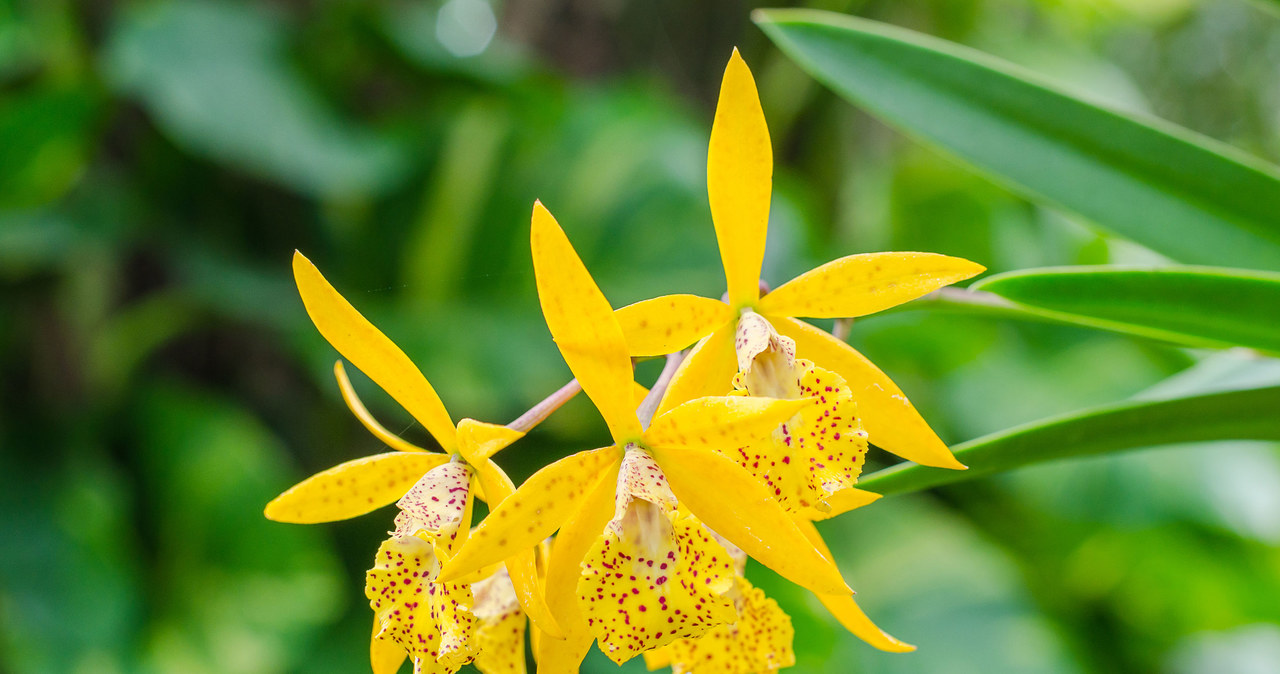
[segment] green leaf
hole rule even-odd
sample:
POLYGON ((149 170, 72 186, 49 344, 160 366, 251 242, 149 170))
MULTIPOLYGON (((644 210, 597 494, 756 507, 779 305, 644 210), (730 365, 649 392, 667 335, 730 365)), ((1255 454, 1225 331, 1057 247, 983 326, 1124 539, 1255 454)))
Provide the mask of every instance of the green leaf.
POLYGON ((1013 272, 987 278, 972 287, 990 292, 1059 320, 1193 345, 1224 346, 1241 345, 1280 355, 1280 274, 1194 267, 1148 270, 1111 267, 1064 267, 1013 272))
POLYGON ((758 10, 754 18, 770 38, 805 70, 844 97, 916 139, 955 155, 1029 198, 1071 210, 1112 231, 1177 260, 1197 264, 1280 269, 1280 172, 1274 167, 1234 149, 1162 121, 1112 111, 1069 95, 1012 65, 976 51, 921 34, 865 20, 818 11, 758 10))
POLYGON ((1043 462, 1156 446, 1216 440, 1280 440, 1280 387, 1265 387, 1162 400, 1130 401, 1091 409, 1019 426, 956 445, 952 448, 958 460, 970 467, 964 471, 945 470, 905 463, 875 472, 859 481, 858 487, 883 494, 905 493, 975 478, 1043 462))
POLYGON ((138 98, 163 131, 189 151, 228 163, 315 196, 354 199, 385 191, 404 178, 409 162, 403 147, 340 116, 324 103, 286 62, 284 31, 270 15, 254 7, 206 2, 147 3, 125 13, 112 34, 105 56, 107 80, 118 90, 138 98))

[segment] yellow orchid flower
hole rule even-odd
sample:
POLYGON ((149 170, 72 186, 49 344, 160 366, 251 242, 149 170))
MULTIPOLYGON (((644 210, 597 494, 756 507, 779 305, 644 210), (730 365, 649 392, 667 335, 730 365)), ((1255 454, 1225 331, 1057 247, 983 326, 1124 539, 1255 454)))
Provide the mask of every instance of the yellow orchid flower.
MULTIPOLYGON (((430 383, 404 353, 339 294, 304 255, 295 252, 293 267, 296 283, 309 316, 328 342, 387 392, 419 421, 447 453, 428 452, 392 434, 374 419, 356 395, 340 360, 334 370, 347 405, 367 429, 397 451, 352 460, 314 475, 281 494, 266 506, 265 515, 275 521, 298 523, 328 522, 357 516, 396 501, 401 511, 396 519, 397 529, 380 548, 373 568, 368 572, 366 592, 376 613, 370 656, 375 674, 394 672, 408 653, 414 654, 417 668, 433 671, 453 671, 476 656, 475 638, 484 643, 497 633, 488 632, 483 618, 476 633, 471 581, 439 584, 433 582, 441 564, 450 557, 469 531, 473 498, 483 493, 494 506, 515 492, 514 484, 489 457, 524 435, 518 430, 463 418, 456 426, 430 383), (402 576, 410 566, 418 575, 402 576)), ((535 569, 534 545, 511 549, 509 555, 493 563, 504 562, 506 578, 521 609, 545 634, 563 635, 547 607, 535 569)))
POLYGON ((959 469, 963 468, 893 382, 871 362, 846 343, 797 318, 845 318, 861 316, 895 306, 984 271, 984 267, 962 259, 930 253, 891 252, 850 255, 816 267, 761 297, 760 279, 771 195, 772 157, 770 138, 752 74, 735 49, 725 71, 710 139, 707 171, 710 208, 727 280, 727 302, 691 295, 664 296, 630 305, 617 311, 632 356, 669 354, 703 339, 682 365, 659 410, 664 411, 689 399, 716 393, 735 371, 733 341, 737 323, 744 310, 754 310, 768 319, 811 360, 840 374, 853 388, 872 442, 885 450, 924 465, 959 469))
POLYGON ((721 548, 697 524, 698 520, 783 576, 807 588, 827 594, 849 592, 834 564, 821 554, 761 484, 729 460, 710 450, 746 445, 809 405, 809 400, 781 401, 743 397, 706 397, 689 401, 654 418, 646 430, 636 412, 627 344, 611 308, 551 214, 538 202, 532 217, 531 242, 538 291, 546 321, 564 359, 605 420, 615 444, 574 454, 537 471, 511 496, 497 504, 440 572, 439 580, 449 582, 534 545, 559 530, 548 564, 546 601, 565 633, 565 639, 540 638, 539 665, 543 672, 574 672, 593 640, 598 638, 605 653, 620 662, 643 650, 701 633, 734 617, 731 601, 724 596, 734 584, 721 548))
MULTIPOLYGON (((867 433, 862 429, 857 406, 843 377, 798 358, 794 341, 778 333, 765 318, 747 309, 739 321, 734 341, 739 370, 732 380, 732 395, 763 396, 780 399, 815 398, 819 403, 800 412, 755 444, 724 453, 773 490, 777 500, 797 521, 812 543, 831 560, 832 556, 811 521, 825 519, 874 502, 880 495, 854 488, 867 452, 867 433)), ((879 649, 895 652, 913 651, 915 647, 895 639, 873 624, 849 593, 816 596, 853 634, 879 649)), ((723 651, 710 651, 710 656, 727 657, 723 651)))

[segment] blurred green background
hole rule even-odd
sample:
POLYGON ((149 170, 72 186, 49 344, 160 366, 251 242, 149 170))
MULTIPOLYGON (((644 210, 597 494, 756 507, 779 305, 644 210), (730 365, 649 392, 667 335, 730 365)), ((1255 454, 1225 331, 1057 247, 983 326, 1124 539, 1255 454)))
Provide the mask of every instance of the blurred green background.
MULTIPOLYGON (((814 264, 854 252, 899 249, 954 253, 1000 271, 1052 264, 1159 263, 1159 256, 1033 204, 883 127, 802 75, 749 22, 750 3, 604 0, 281 0, 253 3, 0 0, 0 673, 366 672, 370 612, 362 595, 363 575, 392 519, 388 509, 346 523, 306 527, 266 522, 261 506, 298 479, 341 461, 383 450, 346 411, 330 372, 336 355, 308 322, 291 283, 289 255, 302 249, 350 300, 405 349, 436 386, 453 415, 506 423, 569 378, 538 313, 527 246, 528 216, 535 197, 553 210, 615 306, 671 291, 719 296, 724 288, 705 196, 705 149, 720 75, 733 45, 741 48, 759 83, 777 157, 766 275, 775 285, 814 264)), ((882 502, 822 526, 864 608, 888 631, 921 647, 914 655, 883 655, 844 633, 811 597, 754 566, 749 573, 794 616, 799 672, 1280 672, 1280 451, 1265 443, 1219 443, 1053 465, 882 502)), ((1280 160, 1280 12, 1265 0, 820 0, 810 5, 875 18, 973 46, 1041 72, 1094 100, 1163 117, 1275 162, 1280 160)), ((1248 354, 1197 352, 1088 330, 952 313, 900 312, 857 321, 850 341, 890 373, 948 442, 1162 387, 1192 385, 1205 372, 1259 374, 1248 354)), ((584 399, 576 400, 499 459, 518 480, 553 458, 601 443, 606 429, 584 399)), ((426 433, 354 369, 355 385, 385 425, 421 443, 426 433)), ((595 652, 584 671, 616 669, 595 652)))

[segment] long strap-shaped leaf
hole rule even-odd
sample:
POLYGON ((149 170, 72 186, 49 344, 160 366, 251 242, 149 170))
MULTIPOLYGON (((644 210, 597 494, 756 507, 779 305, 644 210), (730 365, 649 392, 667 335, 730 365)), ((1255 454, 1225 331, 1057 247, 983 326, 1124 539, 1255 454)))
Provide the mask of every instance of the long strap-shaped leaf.
POLYGON ((1020 271, 989 277, 974 286, 1043 313, 1053 319, 1195 345, 1227 346, 1240 345, 1280 355, 1280 274, 1205 267, 1182 267, 1152 270, 1100 266, 1051 268, 1020 271))
POLYGON ((1177 260, 1198 264, 1280 269, 1280 170, 1241 152, 1160 120, 1139 118, 1102 108, 1038 82, 1033 75, 982 53, 921 34, 870 21, 810 10, 757 11, 754 18, 771 39, 805 70, 844 97, 916 139, 949 152, 1032 199, 1063 207, 1177 260))
POLYGON ((1012 428, 963 443, 952 448, 957 459, 970 467, 967 471, 944 470, 905 463, 876 472, 859 481, 859 488, 886 495, 911 492, 1049 461, 1164 445, 1215 440, 1280 440, 1280 387, 1265 387, 1154 401, 1134 401, 1105 406, 1012 428))

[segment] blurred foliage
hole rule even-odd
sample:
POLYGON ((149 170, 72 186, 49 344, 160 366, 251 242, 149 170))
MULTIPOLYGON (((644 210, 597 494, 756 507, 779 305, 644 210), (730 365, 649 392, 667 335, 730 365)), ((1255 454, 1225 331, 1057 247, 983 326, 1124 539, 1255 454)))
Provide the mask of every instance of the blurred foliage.
MULTIPOLYGON (((717 296, 724 290, 705 195, 705 148, 719 76, 731 47, 740 46, 758 77, 778 159, 766 276, 776 283, 817 263, 860 250, 921 249, 970 257, 997 272, 1051 264, 1150 263, 1160 256, 1021 198, 882 127, 806 77, 750 24, 748 3, 414 0, 276 2, 0 0, 0 672, 365 672, 369 614, 360 587, 389 515, 309 528, 266 522, 261 505, 301 476, 378 448, 346 412, 330 374, 335 355, 308 323, 288 276, 291 250, 303 249, 342 291, 415 359, 456 414, 505 423, 568 379, 538 313, 527 249, 528 212, 535 197, 550 205, 615 306, 671 291, 717 296)), ((754 566, 750 573, 795 616, 800 671, 1244 672, 1280 660, 1280 455, 1271 443, 1226 443, 1050 465, 882 502, 822 526, 865 609, 889 631, 922 647, 915 655, 882 655, 841 632, 810 597, 754 566)), ((1124 109, 1153 113, 1274 162, 1280 159, 1280 12, 1262 0, 818 0, 808 4, 898 24, 994 53, 1124 109)), ((1179 387, 1194 392, 1244 378, 1274 384, 1280 373, 1252 354, 1212 354, 1079 328, 942 312, 904 312, 857 321, 850 340, 890 373, 948 442, 957 442, 1034 419, 1179 387)), ((518 479, 548 460, 601 441, 604 428, 585 400, 575 400, 500 459, 518 479)), ((388 427, 425 442, 407 416, 358 374, 354 384, 388 427)), ((614 670, 597 652, 587 669, 614 670)))

